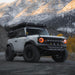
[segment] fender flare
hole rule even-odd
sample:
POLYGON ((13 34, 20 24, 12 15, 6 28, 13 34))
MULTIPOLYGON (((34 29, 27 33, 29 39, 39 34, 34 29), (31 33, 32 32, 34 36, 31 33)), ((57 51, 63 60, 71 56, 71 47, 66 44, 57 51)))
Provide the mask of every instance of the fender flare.
POLYGON ((14 51, 14 46, 10 43, 6 45, 8 46, 6 47, 10 46, 12 48, 10 49, 14 51))
POLYGON ((28 44, 34 44, 32 45, 36 46, 36 43, 34 41, 30 40, 31 41, 26 42, 24 46, 24 47, 28 44))

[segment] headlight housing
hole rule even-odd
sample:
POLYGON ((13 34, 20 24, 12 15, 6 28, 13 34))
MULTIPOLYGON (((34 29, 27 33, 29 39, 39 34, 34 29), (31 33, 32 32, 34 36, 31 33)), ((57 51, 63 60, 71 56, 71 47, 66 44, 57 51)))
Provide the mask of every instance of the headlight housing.
POLYGON ((44 43, 44 38, 40 37, 39 39, 38 37, 38 42, 40 43, 44 43))

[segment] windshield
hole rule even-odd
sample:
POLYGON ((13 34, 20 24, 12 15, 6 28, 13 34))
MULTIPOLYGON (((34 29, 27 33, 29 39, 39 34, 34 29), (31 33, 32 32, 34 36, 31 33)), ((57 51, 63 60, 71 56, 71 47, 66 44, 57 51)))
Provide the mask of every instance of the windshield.
POLYGON ((49 35, 48 31, 46 30, 48 29, 42 28, 27 28, 27 30, 26 34, 29 35, 49 35))

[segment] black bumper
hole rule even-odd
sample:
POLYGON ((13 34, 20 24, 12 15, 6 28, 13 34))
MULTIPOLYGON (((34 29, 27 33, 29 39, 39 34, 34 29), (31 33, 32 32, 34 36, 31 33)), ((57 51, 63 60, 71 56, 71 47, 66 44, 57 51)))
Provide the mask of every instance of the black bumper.
POLYGON ((51 56, 63 51, 66 49, 66 45, 60 46, 56 46, 44 45, 38 45, 37 48, 39 49, 41 57, 42 56, 51 56))
POLYGON ((40 44, 36 46, 41 50, 52 51, 62 51, 66 49, 66 45, 65 44, 61 46, 52 46, 45 44, 40 44))

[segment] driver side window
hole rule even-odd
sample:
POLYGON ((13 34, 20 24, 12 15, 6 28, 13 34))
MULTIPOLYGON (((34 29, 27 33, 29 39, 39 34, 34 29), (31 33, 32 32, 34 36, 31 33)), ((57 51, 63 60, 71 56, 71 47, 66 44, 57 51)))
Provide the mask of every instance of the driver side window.
POLYGON ((24 29, 21 29, 17 31, 17 37, 24 37, 25 35, 24 29))

